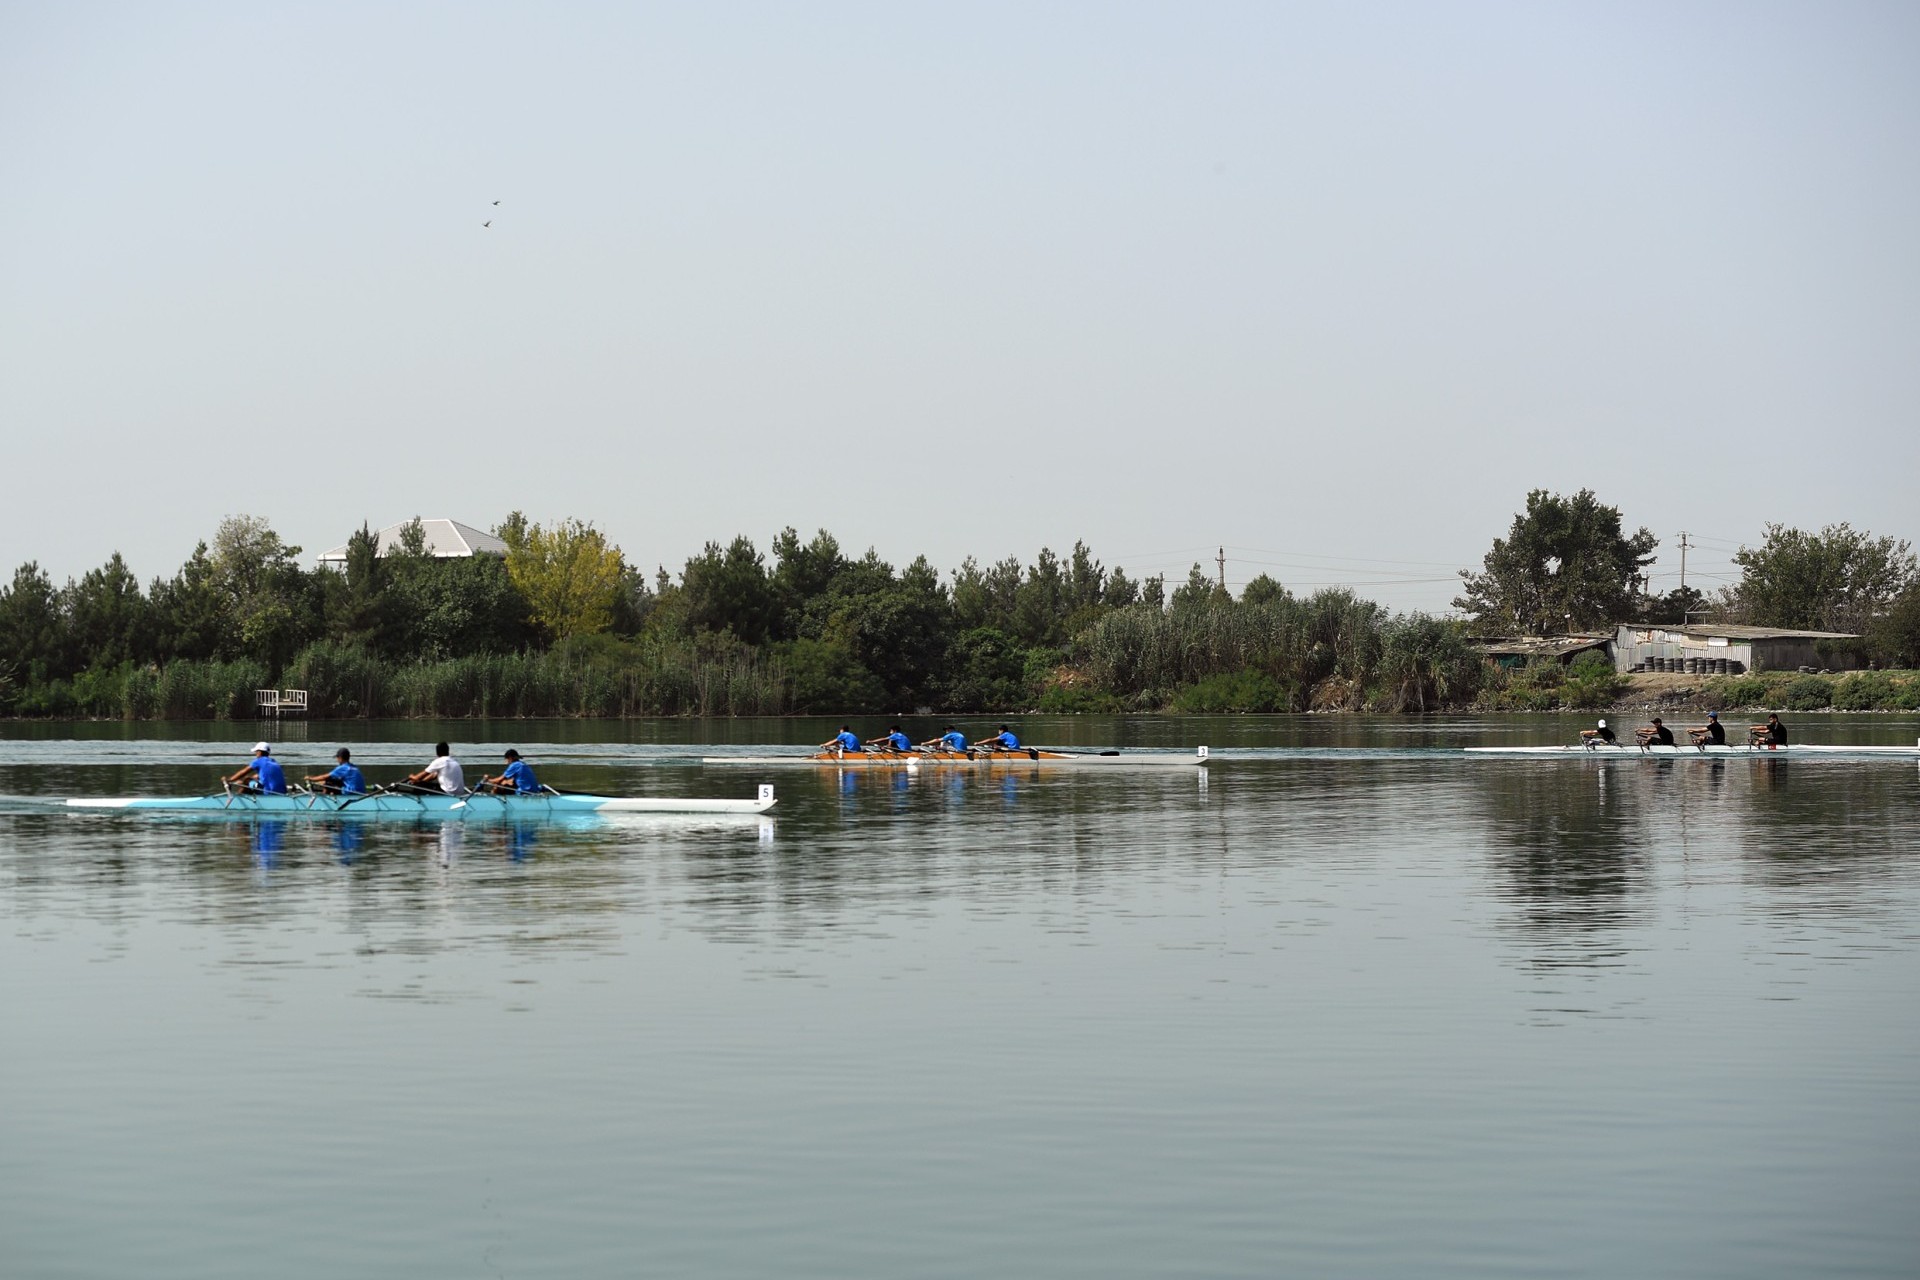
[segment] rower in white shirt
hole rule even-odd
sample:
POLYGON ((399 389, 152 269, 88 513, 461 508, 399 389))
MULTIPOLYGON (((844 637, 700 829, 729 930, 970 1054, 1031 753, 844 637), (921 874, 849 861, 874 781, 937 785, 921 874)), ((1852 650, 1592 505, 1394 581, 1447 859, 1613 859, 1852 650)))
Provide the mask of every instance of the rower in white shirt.
POLYGON ((443 741, 436 744, 436 757, 423 769, 410 775, 404 780, 410 785, 424 789, 430 789, 436 785, 443 792, 450 795, 463 795, 467 791, 462 766, 451 754, 449 744, 443 741))

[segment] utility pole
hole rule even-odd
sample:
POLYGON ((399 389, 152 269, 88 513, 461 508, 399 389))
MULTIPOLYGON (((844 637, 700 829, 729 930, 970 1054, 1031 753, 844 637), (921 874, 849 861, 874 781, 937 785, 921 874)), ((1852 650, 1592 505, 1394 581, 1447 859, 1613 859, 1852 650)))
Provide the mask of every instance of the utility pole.
POLYGON ((1681 621, 1682 626, 1686 625, 1690 611, 1687 606, 1686 587, 1686 557, 1689 546, 1687 531, 1681 531, 1679 545, 1681 554, 1679 592, 1683 611, 1681 621))
POLYGON ((1225 592, 1225 584, 1224 569, 1225 565, 1224 546, 1220 546, 1217 557, 1218 573, 1218 582, 1221 591, 1225 592))

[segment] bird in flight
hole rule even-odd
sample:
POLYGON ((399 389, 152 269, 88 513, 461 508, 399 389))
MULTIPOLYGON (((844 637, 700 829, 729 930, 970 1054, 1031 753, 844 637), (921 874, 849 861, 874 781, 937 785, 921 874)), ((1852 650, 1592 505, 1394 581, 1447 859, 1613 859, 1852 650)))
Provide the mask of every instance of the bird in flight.
POLYGON ((502 202, 500 200, 496 200, 491 203, 495 206, 499 206, 502 202))
POLYGON ((490 219, 482 224, 484 228, 490 228, 491 224, 490 219))

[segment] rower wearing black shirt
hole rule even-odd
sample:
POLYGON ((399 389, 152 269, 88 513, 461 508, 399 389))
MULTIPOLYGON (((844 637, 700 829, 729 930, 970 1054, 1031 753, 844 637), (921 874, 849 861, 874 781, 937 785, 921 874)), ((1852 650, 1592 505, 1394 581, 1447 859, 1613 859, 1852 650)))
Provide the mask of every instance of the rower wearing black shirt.
POLYGON ((1597 729, 1581 730, 1582 745, 1613 744, 1617 743, 1617 737, 1614 731, 1608 727, 1605 719, 1599 719, 1597 729))
POLYGON ((1718 720, 1716 712, 1709 712, 1707 726, 1688 730, 1695 746, 1726 745, 1725 730, 1718 720))
POLYGON ((1764 742, 1771 747, 1779 747, 1786 746, 1788 742, 1787 732, 1777 714, 1770 714, 1764 727, 1764 742))
POLYGON ((1675 742, 1671 729, 1664 725, 1660 717, 1652 717, 1650 727, 1639 730, 1637 735, 1642 746, 1650 746, 1654 745, 1673 746, 1675 742))

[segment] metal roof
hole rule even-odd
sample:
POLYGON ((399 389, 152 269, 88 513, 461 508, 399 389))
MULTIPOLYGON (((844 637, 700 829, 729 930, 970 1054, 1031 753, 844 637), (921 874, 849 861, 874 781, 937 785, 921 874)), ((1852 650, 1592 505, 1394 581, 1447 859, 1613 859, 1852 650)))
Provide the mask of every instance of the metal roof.
POLYGON ((1587 649, 1603 647, 1613 639, 1612 634, 1577 634, 1545 637, 1532 636, 1479 638, 1472 641, 1489 654, 1497 656, 1561 657, 1587 649))
POLYGON ((1858 639, 1858 634, 1808 630, 1799 630, 1728 624, 1691 624, 1684 626, 1674 626, 1655 628, 1692 636, 1712 636, 1743 640, 1782 639, 1858 639))
MULTIPOLYGON (((420 520, 425 537, 426 554, 435 558, 463 558, 479 555, 503 557, 507 554, 506 544, 494 535, 455 520, 436 518, 420 520)), ((376 537, 379 554, 386 555, 399 549, 402 531, 413 521, 405 521, 381 529, 376 537)), ((343 545, 319 554, 317 559, 320 564, 345 564, 348 546, 343 545)))

